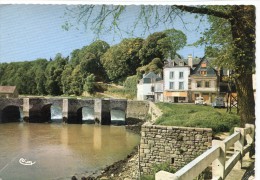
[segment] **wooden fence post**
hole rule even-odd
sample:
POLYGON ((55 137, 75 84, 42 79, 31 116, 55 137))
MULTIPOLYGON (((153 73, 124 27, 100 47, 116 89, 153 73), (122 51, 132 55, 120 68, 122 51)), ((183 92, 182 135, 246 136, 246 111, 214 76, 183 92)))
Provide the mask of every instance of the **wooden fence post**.
POLYGON ((253 156, 255 149, 254 151, 255 145, 255 141, 254 143, 255 139, 255 125, 251 124, 245 124, 245 128, 249 128, 251 129, 251 133, 246 135, 246 138, 247 144, 251 144, 251 148, 252 148, 245 156, 245 158, 250 159, 248 158, 252 158, 252 154, 253 156))
POLYGON ((213 140, 212 143, 212 147, 215 146, 219 146, 220 148, 220 153, 219 157, 215 160, 213 161, 212 166, 212 175, 213 179, 215 177, 222 177, 220 178, 224 179, 225 171, 226 152, 226 146, 224 142, 222 141, 217 140, 213 140))
POLYGON ((240 138, 234 145, 234 151, 237 152, 237 151, 241 153, 241 157, 237 163, 234 167, 234 169, 241 169, 242 167, 243 151, 244 145, 245 135, 244 128, 241 128, 235 127, 234 131, 236 132, 240 132, 240 138))

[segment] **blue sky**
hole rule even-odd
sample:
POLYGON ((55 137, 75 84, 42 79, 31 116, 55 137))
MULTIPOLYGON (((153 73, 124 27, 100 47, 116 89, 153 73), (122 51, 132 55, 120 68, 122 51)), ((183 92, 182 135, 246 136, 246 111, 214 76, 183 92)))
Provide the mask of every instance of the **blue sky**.
MULTIPOLYGON (((61 28, 69 16, 64 16, 66 7, 70 8, 73 6, 59 5, 0 5, 0 62, 10 62, 17 61, 34 60, 38 58, 54 58, 57 53, 60 53, 64 56, 68 56, 74 49, 78 49, 89 44, 95 40, 96 36, 91 30, 87 29, 80 25, 76 28, 72 28, 68 31, 61 28)), ((157 28, 143 34, 143 27, 139 25, 136 29, 133 37, 139 37, 146 38, 150 33, 162 31, 168 28, 173 28, 181 30, 186 34, 188 40, 188 44, 192 43, 199 39, 201 30, 202 31, 209 25, 205 22, 201 23, 199 29, 196 29, 199 23, 198 19, 194 19, 192 15, 186 15, 183 20, 190 23, 184 27, 180 19, 176 19, 172 24, 161 25, 157 28)), ((125 14, 121 18, 121 28, 126 31, 130 29, 137 13, 138 6, 131 6, 125 14)), ((130 36, 124 33, 120 36, 111 32, 100 34, 99 39, 103 40, 112 45, 119 43, 124 38, 129 38, 130 36)), ((203 57, 204 53, 204 47, 199 47, 187 46, 177 53, 185 57, 192 53, 194 56, 203 57)), ((74 20, 70 18, 70 20, 75 26, 74 20)))

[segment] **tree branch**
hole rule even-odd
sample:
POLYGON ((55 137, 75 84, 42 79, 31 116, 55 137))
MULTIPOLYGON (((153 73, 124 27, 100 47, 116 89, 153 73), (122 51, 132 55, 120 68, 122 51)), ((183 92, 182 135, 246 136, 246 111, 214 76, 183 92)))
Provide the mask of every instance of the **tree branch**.
POLYGON ((202 6, 186 6, 180 5, 182 6, 177 5, 173 5, 172 8, 177 8, 181 10, 182 11, 186 11, 186 12, 202 14, 206 15, 210 15, 225 19, 227 19, 231 18, 231 15, 227 12, 215 11, 217 10, 209 9, 208 7, 202 6))

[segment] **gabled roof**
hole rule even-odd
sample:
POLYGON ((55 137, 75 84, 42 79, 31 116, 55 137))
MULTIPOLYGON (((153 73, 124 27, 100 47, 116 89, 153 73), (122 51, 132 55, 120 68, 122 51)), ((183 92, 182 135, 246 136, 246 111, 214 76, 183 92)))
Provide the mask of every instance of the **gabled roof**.
POLYGON ((150 72, 146 74, 142 77, 144 78, 148 78, 153 79, 161 78, 153 72, 150 72))
POLYGON ((14 93, 16 89, 16 86, 0 86, 0 93, 14 93))
POLYGON ((139 84, 156 83, 155 82, 162 80, 162 78, 153 72, 150 72, 144 75, 143 74, 143 78, 139 81, 139 84))
POLYGON ((174 56, 176 57, 172 60, 167 59, 169 60, 167 60, 165 66, 164 64, 164 68, 167 68, 178 67, 180 62, 183 62, 184 63, 183 66, 187 66, 188 64, 187 65, 187 60, 183 59, 181 59, 177 56, 174 56))
POLYGON ((207 71, 206 77, 207 76, 216 76, 216 70, 212 67, 210 65, 210 61, 209 63, 208 59, 202 58, 200 61, 195 67, 191 73, 191 77, 193 75, 200 76, 204 76, 206 75, 201 75, 200 71, 207 71), (206 63, 207 64, 206 67, 202 67, 202 63, 206 63))

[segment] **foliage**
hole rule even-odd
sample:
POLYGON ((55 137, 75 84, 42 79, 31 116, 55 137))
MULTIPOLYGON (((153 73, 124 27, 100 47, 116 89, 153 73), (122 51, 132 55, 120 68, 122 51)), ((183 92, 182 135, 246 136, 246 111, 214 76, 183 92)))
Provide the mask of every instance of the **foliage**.
POLYGON ((89 74, 91 75, 87 76, 84 86, 84 90, 88 92, 90 94, 94 94, 95 92, 95 78, 94 74, 89 74))
POLYGON ((89 45, 82 48, 78 54, 79 58, 80 65, 82 66, 82 73, 87 72, 95 75, 97 80, 105 81, 107 78, 105 71, 100 59, 103 54, 110 48, 109 44, 104 41, 98 40, 89 45))
POLYGON ((129 91, 133 93, 130 94, 135 94, 136 96, 137 92, 137 84, 139 79, 137 75, 133 75, 135 76, 131 76, 127 77, 127 78, 124 83, 124 88, 129 91))
POLYGON ((236 126, 236 127, 239 126, 239 116, 235 114, 228 113, 227 114, 226 109, 215 109, 210 106, 204 106, 180 104, 161 103, 157 103, 158 107, 163 110, 163 114, 156 122, 156 124, 175 126, 195 127, 208 128, 212 128, 212 129, 214 133, 223 132, 229 132, 232 128, 236 126))
POLYGON ((109 48, 107 52, 101 57, 101 61, 103 65, 110 80, 116 82, 125 80, 127 76, 130 76, 135 74, 136 72, 136 68, 140 66, 140 61, 138 56, 140 48, 142 47, 142 44, 143 40, 139 38, 133 38, 129 39, 125 39, 120 43, 109 48))
POLYGON ((155 32, 147 37, 147 38, 144 42, 142 48, 140 49, 139 56, 142 65, 146 65, 150 63, 154 58, 159 58, 162 60, 166 57, 168 56, 169 52, 171 49, 171 42, 169 38, 166 33, 162 32, 155 32))
POLYGON ((151 175, 143 175, 141 176, 141 180, 154 180, 155 178, 155 174, 160 171, 162 171, 160 170, 166 171, 170 173, 174 173, 176 172, 176 168, 175 168, 168 162, 163 162, 165 163, 155 164, 153 165, 151 169, 151 175))
POLYGON ((166 36, 167 41, 169 40, 171 44, 171 49, 170 47, 169 54, 170 58, 173 59, 177 54, 178 56, 177 51, 179 50, 185 46, 187 41, 187 37, 186 36, 182 31, 174 29, 168 29, 163 32, 166 33, 167 37, 166 36))
POLYGON ((54 60, 54 61, 49 62, 46 68, 46 75, 45 73, 46 79, 46 91, 51 95, 61 95, 62 93, 62 89, 61 76, 66 64, 68 63, 68 56, 67 58, 63 58, 61 54, 57 54, 54 60))
POLYGON ((45 59, 38 59, 32 62, 22 62, 4 63, 0 64, 0 85, 8 85, 17 86, 18 93, 19 92, 23 94, 29 94, 44 95, 48 92, 46 92, 45 83, 46 79, 44 71, 45 71, 48 61, 45 59))
POLYGON ((154 58, 149 64, 138 68, 137 70, 137 74, 141 79, 142 75, 142 74, 146 74, 150 72, 153 72, 157 74, 162 74, 163 70, 164 63, 163 65, 162 61, 158 58, 154 58))

